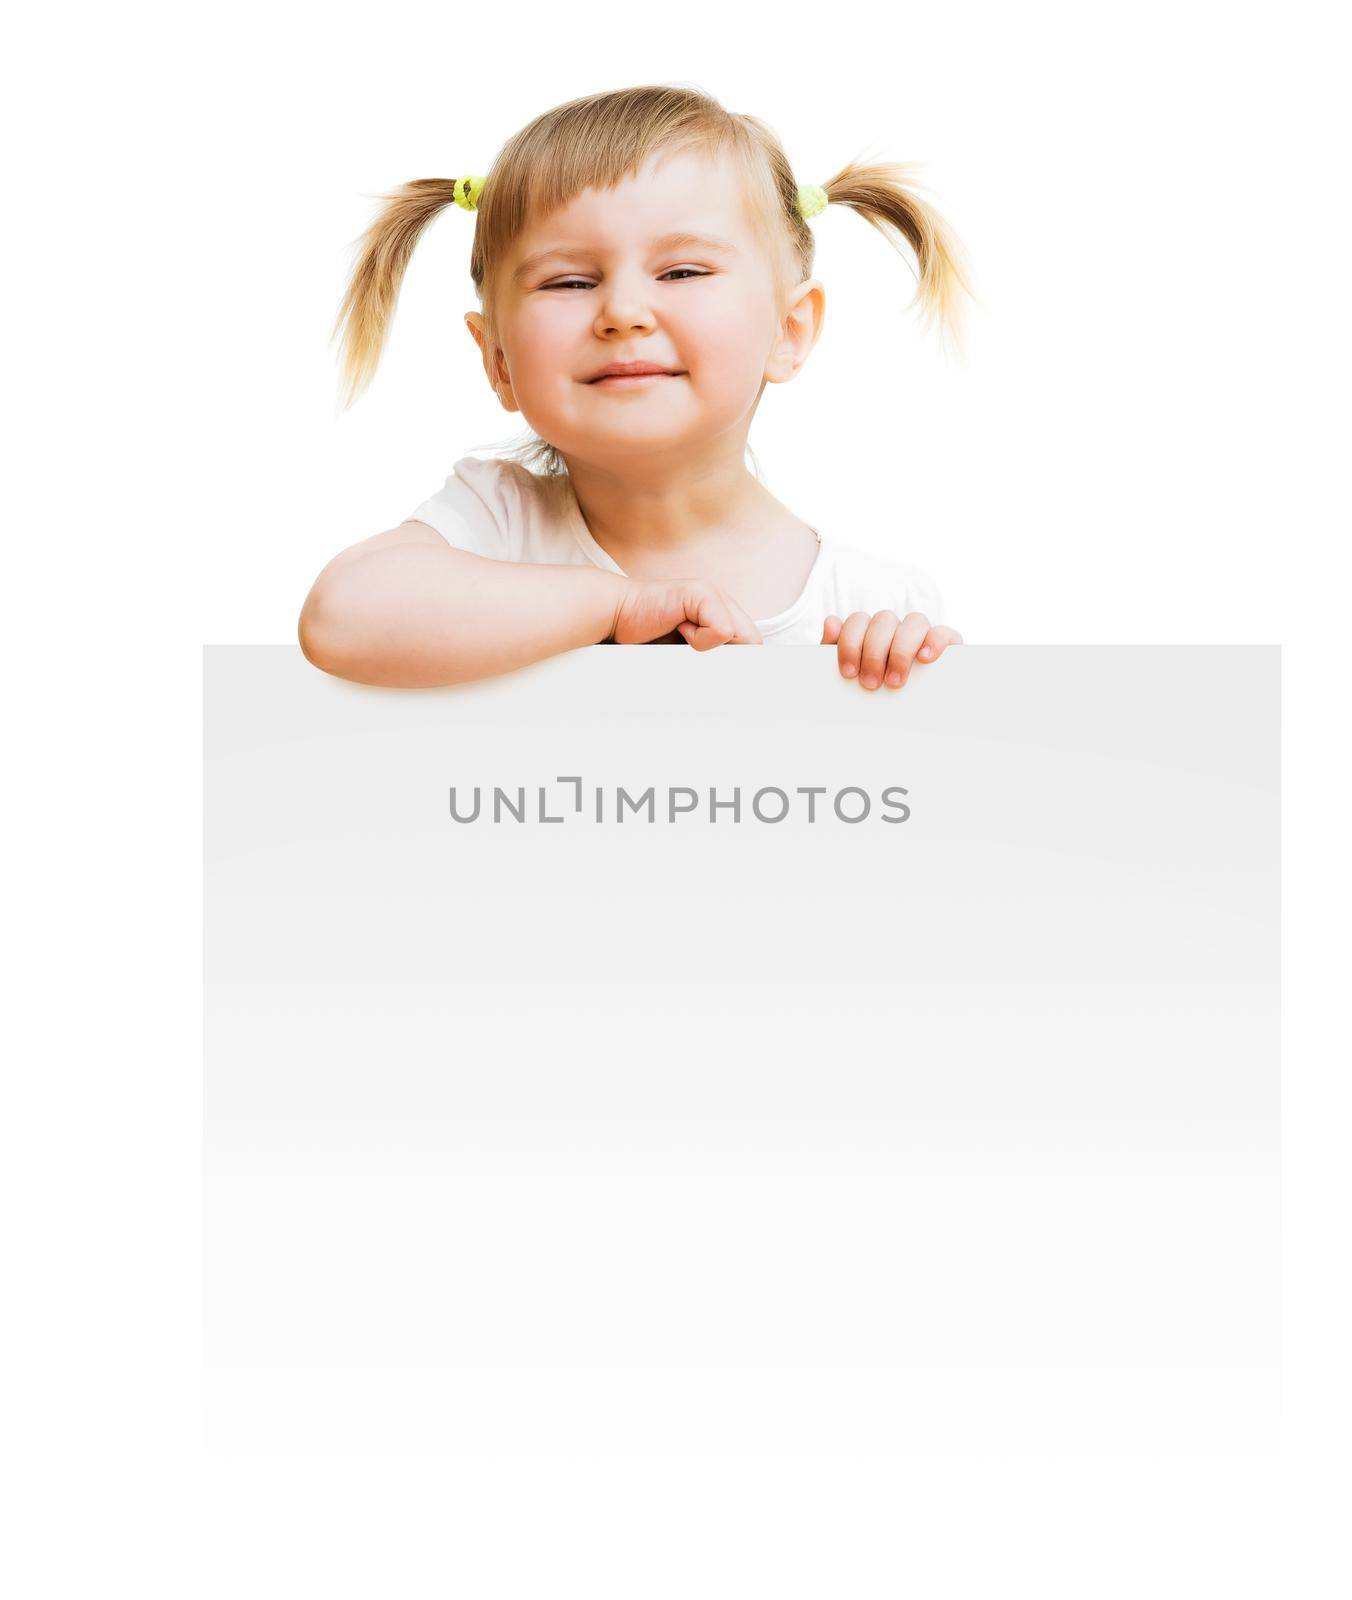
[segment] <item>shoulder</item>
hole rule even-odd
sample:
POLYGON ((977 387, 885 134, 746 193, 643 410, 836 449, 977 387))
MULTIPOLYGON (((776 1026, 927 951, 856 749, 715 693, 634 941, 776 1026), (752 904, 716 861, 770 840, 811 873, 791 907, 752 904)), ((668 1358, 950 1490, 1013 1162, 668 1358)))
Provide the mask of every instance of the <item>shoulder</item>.
POLYGON ((429 524, 454 546, 497 559, 518 561, 532 558, 527 549, 538 542, 541 528, 552 520, 551 509, 556 491, 554 486, 516 461, 467 455, 456 461, 442 488, 411 512, 408 519, 429 524))
POLYGON ((549 504, 555 489, 553 481, 530 470, 518 461, 492 457, 464 456, 454 463, 452 480, 461 483, 494 513, 508 516, 519 515, 549 504))
POLYGON ((919 567, 890 557, 884 557, 823 537, 822 550, 824 598, 830 611, 843 618, 853 612, 890 610, 900 617, 914 611, 924 614, 932 623, 942 621, 942 596, 935 581, 919 567))

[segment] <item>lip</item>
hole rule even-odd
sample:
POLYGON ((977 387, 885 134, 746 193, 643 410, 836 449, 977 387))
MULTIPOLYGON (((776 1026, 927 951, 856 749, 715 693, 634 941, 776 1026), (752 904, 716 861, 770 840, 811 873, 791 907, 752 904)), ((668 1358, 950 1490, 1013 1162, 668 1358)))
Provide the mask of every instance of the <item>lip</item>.
POLYGON ((626 363, 613 363, 599 369, 584 381, 590 384, 604 382, 627 382, 632 380, 684 375, 683 369, 674 369, 647 362, 630 362, 626 363))

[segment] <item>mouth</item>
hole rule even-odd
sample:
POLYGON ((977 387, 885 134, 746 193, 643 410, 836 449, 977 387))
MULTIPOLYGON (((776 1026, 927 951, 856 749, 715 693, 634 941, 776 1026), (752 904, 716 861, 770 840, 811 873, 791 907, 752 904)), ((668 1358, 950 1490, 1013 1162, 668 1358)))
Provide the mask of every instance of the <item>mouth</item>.
POLYGON ((585 381, 588 385, 607 387, 630 387, 686 375, 682 369, 667 369, 648 363, 618 363, 603 368, 585 381))

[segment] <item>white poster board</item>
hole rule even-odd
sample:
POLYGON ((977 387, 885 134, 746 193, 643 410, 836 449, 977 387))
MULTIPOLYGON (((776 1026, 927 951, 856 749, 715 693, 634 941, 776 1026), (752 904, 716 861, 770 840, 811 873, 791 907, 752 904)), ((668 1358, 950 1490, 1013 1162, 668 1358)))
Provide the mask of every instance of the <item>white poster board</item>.
MULTIPOLYGON (((286 648, 207 651, 207 1343, 209 1436, 223 1452, 373 1451, 436 1460, 474 1506, 444 1567, 449 1584, 501 1558, 502 1501, 473 1488, 495 1462, 537 1526, 647 1481, 739 1485, 750 1539, 787 1517, 774 1553, 787 1583, 842 1538, 827 1487, 843 1473, 923 1487, 946 1462, 1139 1456, 1154 1463, 1275 1448, 1279 1357, 1279 652, 1269 648, 964 648, 896 691, 869 694, 837 677, 831 650, 591 648, 488 683, 434 691, 373 690, 328 679, 286 648)), ((967 1477, 973 1511, 992 1515, 1000 1490, 967 1477)), ((537 1571, 517 1549, 514 1582, 537 1571)))

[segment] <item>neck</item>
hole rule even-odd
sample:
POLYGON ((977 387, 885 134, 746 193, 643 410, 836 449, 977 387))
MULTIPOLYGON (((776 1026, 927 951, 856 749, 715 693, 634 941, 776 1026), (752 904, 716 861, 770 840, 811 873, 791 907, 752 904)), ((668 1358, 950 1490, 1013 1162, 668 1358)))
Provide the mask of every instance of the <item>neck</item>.
POLYGON ((735 530, 740 534, 783 530, 786 521, 797 522, 749 472, 744 463, 744 440, 733 453, 724 445, 715 446, 694 459, 686 452, 677 461, 657 455, 616 466, 564 457, 582 515, 595 541, 627 571, 648 554, 660 559, 692 554, 735 530))

